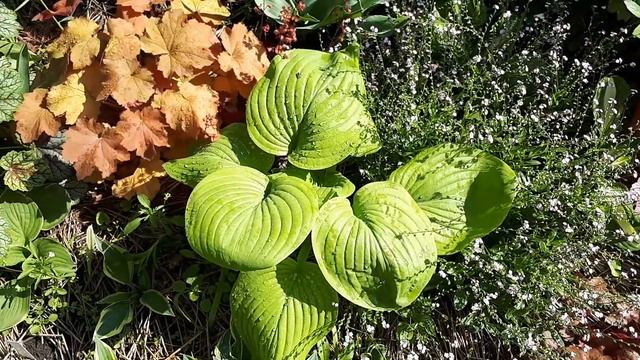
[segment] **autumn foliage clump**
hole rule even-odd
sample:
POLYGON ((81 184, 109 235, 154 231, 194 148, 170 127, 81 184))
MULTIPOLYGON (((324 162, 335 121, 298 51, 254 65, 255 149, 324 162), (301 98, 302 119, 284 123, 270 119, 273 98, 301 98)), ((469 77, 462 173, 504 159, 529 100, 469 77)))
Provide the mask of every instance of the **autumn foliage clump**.
POLYGON ((66 139, 62 147, 62 158, 72 163, 80 180, 96 182, 113 179, 113 194, 126 199, 140 193, 153 197, 160 189, 159 178, 163 176, 162 161, 185 156, 199 143, 214 141, 223 124, 243 120, 244 103, 256 81, 264 75, 269 63, 264 46, 243 23, 222 26, 230 12, 216 0, 172 0, 170 9, 159 18, 147 16, 157 0, 117 0, 119 17, 110 19, 103 28, 87 18, 77 18, 69 21, 62 34, 47 47, 50 57, 66 65, 66 72, 49 88, 37 88, 24 96, 24 101, 15 115, 17 132, 25 144, 63 131, 66 139))

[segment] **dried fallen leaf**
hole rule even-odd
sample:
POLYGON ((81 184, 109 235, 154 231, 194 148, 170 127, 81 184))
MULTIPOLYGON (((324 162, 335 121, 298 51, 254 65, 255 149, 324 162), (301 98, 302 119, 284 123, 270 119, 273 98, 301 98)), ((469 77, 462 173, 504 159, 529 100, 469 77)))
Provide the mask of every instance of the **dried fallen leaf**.
POLYGON ((222 24, 224 19, 231 15, 230 14, 229 10, 221 4, 219 0, 172 0, 172 8, 181 10, 187 14, 191 15, 196 14, 199 16, 202 21, 209 23, 215 26, 222 24))
POLYGON ((148 22, 145 30, 145 34, 141 39, 143 51, 155 55, 160 55, 158 68, 168 79, 173 72, 179 76, 187 76, 192 75, 195 69, 200 69, 213 63, 214 57, 210 49, 217 40, 211 27, 193 20, 186 21, 188 16, 181 11, 177 10, 164 13, 161 23, 153 21, 148 22))
POLYGON ((123 19, 113 18, 108 20, 107 27, 110 37, 105 50, 104 59, 112 60, 121 59, 136 59, 141 50, 141 42, 136 34, 136 30, 133 24, 123 19))
POLYGON ((133 25, 136 35, 142 36, 147 23, 149 19, 147 16, 136 11, 130 7, 120 6, 119 4, 116 11, 116 17, 125 20, 133 25))
POLYGON ((197 86, 187 82, 180 82, 178 85, 179 91, 172 90, 168 90, 154 97, 152 104, 155 108, 158 108, 165 114, 167 122, 172 129, 179 130, 192 135, 197 136, 202 132, 211 137, 215 136, 218 132, 218 124, 217 117, 219 98, 217 93, 205 85, 197 86))
POLYGON ((100 99, 105 98, 110 95, 121 105, 126 107, 140 103, 146 102, 154 94, 154 81, 151 71, 141 67, 137 60, 131 60, 121 59, 119 60, 105 60, 105 68, 107 78, 103 85, 103 90, 98 97, 100 99))
POLYGON ((221 74, 215 77, 212 82, 212 86, 215 91, 225 93, 229 96, 233 97, 238 95, 238 94, 245 98, 248 98, 251 91, 256 84, 255 80, 251 82, 246 84, 236 78, 232 71, 227 73, 221 74))
POLYGON ((91 96, 87 96, 86 90, 84 85, 80 80, 83 75, 82 71, 75 73, 71 73, 63 83, 52 87, 47 96, 47 104, 49 109, 54 115, 59 116, 65 115, 67 124, 75 124, 79 117, 96 117, 99 111, 99 105, 91 96))
POLYGON ((82 1, 83 0, 58 0, 51 6, 51 10, 45 10, 34 16, 32 20, 37 21, 44 21, 49 19, 55 16, 67 16, 71 15, 82 1))
POLYGON ((90 65, 100 51, 100 41, 96 35, 99 25, 93 21, 86 18, 77 18, 70 21, 67 27, 59 37, 46 48, 53 58, 60 58, 70 54, 70 59, 73 65, 73 69, 81 69, 90 65))
POLYGON ((93 119, 86 120, 80 119, 77 124, 69 129, 66 133, 66 141, 63 145, 62 150, 62 155, 64 159, 73 163, 78 178, 82 180, 91 177, 96 171, 104 178, 108 177, 116 171, 118 163, 129 160, 130 156, 129 152, 121 146, 122 137, 115 129, 107 124, 98 123, 93 119))
POLYGON ((169 147, 168 141, 167 126, 164 122, 162 113, 158 110, 150 107, 146 107, 139 111, 133 111, 127 110, 121 114, 116 130, 122 137, 122 146, 130 151, 135 151, 138 156, 148 160, 157 157, 158 154, 157 147, 169 147))
POLYGON ((248 84, 259 79, 265 74, 269 64, 265 48, 252 31, 251 33, 243 23, 237 23, 231 28, 227 28, 223 29, 221 40, 225 50, 218 57, 219 64, 221 69, 226 72, 231 71, 236 75, 237 79, 246 84, 248 84))
POLYGON ((49 110, 44 107, 48 90, 39 88, 32 92, 24 94, 24 100, 14 115, 16 123, 16 130, 24 143, 29 143, 38 139, 43 132, 50 136, 54 136, 59 131, 61 124, 49 110))
POLYGON ((150 161, 142 161, 139 168, 130 176, 116 181, 112 187, 112 194, 121 198, 131 199, 134 195, 143 194, 152 199, 156 196, 160 189, 160 183, 158 178, 166 175, 162 166, 162 162, 158 159, 150 161))
POLYGON ((131 8, 135 11, 140 13, 151 10, 152 2, 151 0, 117 0, 116 3, 117 5, 131 8))

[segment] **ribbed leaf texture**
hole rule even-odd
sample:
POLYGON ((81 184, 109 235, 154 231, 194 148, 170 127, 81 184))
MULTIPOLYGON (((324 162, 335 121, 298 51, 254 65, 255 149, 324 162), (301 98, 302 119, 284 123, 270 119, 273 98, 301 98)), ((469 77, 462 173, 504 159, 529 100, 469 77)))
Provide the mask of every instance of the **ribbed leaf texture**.
POLYGON ((231 304, 232 320, 234 329, 251 353, 254 360, 304 360, 312 347, 327 334, 334 325, 338 314, 338 296, 325 280, 316 264, 308 263, 297 263, 289 258, 275 267, 263 270, 240 273, 231 294, 231 304))
POLYGON ((251 92, 247 105, 247 122, 249 133, 254 142, 266 152, 281 156, 288 155, 289 162, 300 168, 313 170, 326 169, 340 162, 349 156, 361 156, 377 151, 380 146, 376 128, 367 110, 362 102, 365 92, 364 81, 359 68, 359 49, 355 46, 351 46, 343 51, 332 53, 301 49, 291 50, 281 56, 274 58, 266 74, 251 92))
POLYGON ((452 144, 443 144, 424 150, 409 162, 392 173, 389 180, 405 187, 419 205, 428 215, 432 223, 439 255, 457 253, 475 239, 493 231, 502 223, 511 207, 517 192, 517 178, 513 170, 501 160, 485 152, 478 150, 452 144))
POLYGON ((300 169, 290 165, 284 172, 288 175, 297 177, 310 183, 314 188, 318 196, 319 206, 321 206, 329 200, 335 197, 349 197, 355 192, 355 186, 350 180, 334 169, 318 170, 312 170, 314 171, 300 169))
POLYGON ((19 193, 11 191, 7 189, 0 196, 0 264, 3 264, 4 259, 10 246, 24 246, 30 241, 36 238, 42 229, 44 221, 38 206, 27 197, 19 193))
POLYGON ((253 168, 239 166, 217 170, 209 175, 196 186, 188 201, 186 209, 186 233, 192 248, 203 257, 218 265, 232 269, 244 271, 268 268, 280 263, 301 244, 309 233, 318 211, 318 198, 312 186, 303 180, 281 173, 268 176, 253 168))
POLYGON ((248 135, 246 125, 241 123, 234 123, 224 128, 219 138, 214 142, 203 147, 190 157, 171 161, 164 164, 165 169, 172 178, 193 187, 211 172, 221 168, 241 165, 251 167, 265 173, 269 171, 274 161, 274 156, 263 151, 255 145, 248 135))
POLYGON ((332 287, 348 300, 360 306, 375 310, 390 310, 404 307, 412 303, 419 295, 433 274, 437 258, 437 252, 429 219, 403 187, 389 182, 375 182, 365 186, 356 192, 352 206, 346 198, 335 198, 327 202, 321 209, 312 233, 313 250, 321 271, 332 287))

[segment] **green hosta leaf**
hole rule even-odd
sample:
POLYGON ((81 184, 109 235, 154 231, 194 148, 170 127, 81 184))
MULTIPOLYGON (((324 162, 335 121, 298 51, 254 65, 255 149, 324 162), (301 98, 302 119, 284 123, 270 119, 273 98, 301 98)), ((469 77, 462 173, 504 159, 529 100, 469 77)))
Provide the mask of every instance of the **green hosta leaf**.
POLYGON ((122 249, 109 243, 104 251, 103 266, 104 273, 111 279, 126 285, 131 285, 134 271, 134 264, 130 256, 122 249))
POLYGON ((24 246, 27 242, 36 238, 42 229, 43 219, 38 206, 27 197, 19 193, 13 192, 9 190, 5 190, 0 197, 0 259, 5 257, 9 246, 24 246))
POLYGON ((4 284, 0 289, 0 332, 8 329, 22 322, 28 316, 31 293, 31 290, 28 282, 24 280, 13 280, 4 284))
POLYGON ((23 86, 22 79, 19 72, 4 62, 0 67, 0 123, 14 120, 13 115, 15 111, 21 103, 23 99, 23 86))
POLYGON ((133 309, 131 305, 128 301, 123 301, 121 302, 113 303, 102 310, 94 334, 94 338, 99 339, 105 339, 119 334, 122 330, 133 318, 133 309))
POLYGON ((161 293, 156 290, 151 289, 145 291, 140 298, 140 303, 145 306, 152 311, 158 314, 168 316, 174 316, 174 313, 168 301, 161 293))
POLYGON ((312 233, 313 250, 320 269, 332 287, 348 300, 362 307, 377 310, 390 310, 404 307, 412 303, 420 294, 434 272, 437 258, 437 251, 428 217, 418 206, 409 193, 400 185, 388 182, 369 183, 356 192, 352 206, 346 198, 336 198, 328 201, 321 209, 312 233))
POLYGON ((312 171, 300 169, 292 166, 289 166, 284 172, 288 175, 297 177, 310 183, 317 193, 320 207, 327 201, 335 197, 349 197, 355 192, 355 185, 348 179, 336 170, 331 169, 312 171))
POLYGON ((75 275, 74 262, 68 250, 56 240, 48 238, 41 238, 32 242, 30 246, 32 254, 22 265, 23 273, 27 273, 31 277, 35 279, 51 279, 49 278, 59 279, 67 277, 72 277, 75 275))
POLYGON ((274 161, 274 156, 263 151, 254 144, 248 134, 246 125, 241 123, 235 123, 224 128, 218 140, 203 147, 190 157, 171 161, 163 165, 169 176, 181 182, 193 187, 211 172, 221 168, 241 165, 251 167, 265 173, 271 169, 274 161))
POLYGON ((640 18, 640 1, 634 0, 624 0, 624 3, 628 11, 636 17, 640 18))
POLYGON ((311 349, 319 340, 326 336, 334 325, 338 314, 338 297, 323 277, 316 264, 308 263, 298 263, 290 259, 286 259, 275 267, 262 270, 240 273, 231 294, 231 312, 234 329, 252 354, 253 360, 304 360, 311 349))
POLYGON ((239 166, 217 170, 208 176, 195 187, 188 201, 186 209, 186 231, 188 239, 193 249, 204 258, 218 265, 241 271, 262 269, 274 266, 291 254, 304 240, 309 233, 313 222, 318 212, 317 197, 311 185, 300 179, 282 173, 268 176, 253 168, 239 166))
POLYGON ((30 251, 26 247, 22 246, 13 245, 8 247, 6 254, 4 258, 0 258, 0 266, 8 267, 17 265, 24 261, 30 255, 30 251))
POLYGON ((11 190, 18 191, 29 191, 35 187, 43 185, 47 179, 48 167, 39 150, 34 148, 29 150, 19 151, 11 151, 5 155, 0 160, 0 167, 5 171, 3 181, 11 190))
POLYGON ((118 359, 113 349, 108 345, 99 339, 94 339, 95 343, 95 356, 96 360, 118 360, 118 359))
POLYGON ((63 221, 70 211, 72 202, 66 190, 61 185, 55 184, 52 184, 34 189, 27 194, 38 206, 44 218, 43 230, 48 230, 54 227, 63 221))
POLYGON ((5 39, 18 37, 19 32, 22 28, 17 20, 17 14, 12 10, 8 8, 4 3, 0 3, 0 38, 5 38, 5 39))
POLYGON ((631 95, 631 88, 624 79, 618 76, 614 76, 601 79, 597 86, 593 101, 593 112, 595 120, 601 124, 601 137, 605 137, 612 133, 615 129, 621 125, 627 101, 631 95))
POLYGON ((314 170, 329 168, 350 156, 362 156, 376 151, 380 148, 377 131, 366 108, 361 101, 365 91, 363 78, 359 66, 359 50, 357 46, 350 46, 346 50, 334 53, 300 49, 292 50, 273 60, 266 74, 257 84, 251 93, 247 103, 247 122, 249 134, 255 143, 266 152, 276 155, 288 155, 289 162, 300 168, 314 170))
POLYGON ((413 159, 392 173, 390 180, 405 187, 422 209, 426 211, 432 223, 439 255, 445 255, 459 251, 474 239, 488 234, 500 225, 510 209, 517 190, 516 175, 509 166, 494 156, 482 151, 451 144, 444 144, 424 150, 413 159))

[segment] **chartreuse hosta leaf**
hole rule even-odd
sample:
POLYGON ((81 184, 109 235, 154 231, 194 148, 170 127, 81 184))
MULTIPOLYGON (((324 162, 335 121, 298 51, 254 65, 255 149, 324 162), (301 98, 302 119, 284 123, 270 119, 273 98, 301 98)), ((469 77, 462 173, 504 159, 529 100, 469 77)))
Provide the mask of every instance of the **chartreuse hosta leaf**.
POLYGON ((346 198, 335 198, 328 201, 321 209, 312 232, 312 241, 315 257, 322 272, 332 287, 348 300, 362 307, 377 310, 390 310, 405 307, 414 301, 420 294, 434 272, 437 258, 437 251, 428 217, 418 206, 411 196, 402 186, 388 182, 376 182, 366 185, 356 192, 352 206, 346 198))
POLYGON ((355 186, 350 180, 334 169, 316 170, 305 170, 297 168, 293 166, 289 166, 284 172, 288 175, 297 177, 310 183, 314 188, 318 196, 319 206, 321 206, 327 201, 335 197, 349 197, 355 190, 355 186))
POLYGON ((188 201, 186 209, 186 233, 192 248, 203 257, 220 266, 242 271, 262 269, 274 266, 283 260, 301 244, 309 233, 318 211, 318 199, 312 186, 303 180, 281 173, 268 176, 255 169, 243 166, 218 169, 209 175, 195 187, 188 201))
POLYGON ((248 135, 246 125, 241 123, 234 123, 224 128, 219 138, 214 142, 204 146, 193 155, 189 157, 175 160, 165 163, 164 167, 169 176, 181 182, 193 187, 210 173, 220 168, 241 165, 251 167, 265 173, 269 171, 274 161, 274 156, 263 151, 255 145, 248 135))
POLYGON ((19 193, 8 190, 5 190, 0 197, 0 266, 7 265, 5 257, 9 251, 9 247, 23 247, 30 241, 36 238, 41 230, 44 222, 43 218, 37 205, 27 197, 19 193))
POLYGON ((234 329, 251 353, 253 360, 304 360, 312 347, 327 334, 334 325, 338 314, 338 296, 324 278, 317 265, 306 262, 298 263, 289 258, 274 267, 261 270, 241 273, 238 278, 231 293, 231 315, 234 329))
POLYGON ((22 280, 13 280, 6 283, 0 287, 0 332, 10 328, 22 322, 28 316, 31 293, 30 283, 24 279, 22 280))
POLYGON ((482 151, 452 144, 443 144, 424 150, 410 161, 393 172, 389 181, 402 185, 411 194, 418 204, 428 215, 432 222, 439 254, 444 255, 458 252, 476 238, 486 235, 499 226, 507 215, 517 191, 516 173, 500 159, 482 151))
POLYGON ((256 85, 248 99, 246 117, 249 134, 255 143, 266 152, 276 155, 288 155, 289 162, 300 168, 313 170, 326 169, 340 162, 349 156, 361 156, 377 151, 380 147, 376 129, 367 110, 362 102, 365 92, 364 81, 359 68, 359 49, 355 46, 351 46, 343 51, 332 53, 301 49, 291 50, 273 60, 266 74, 256 85))

